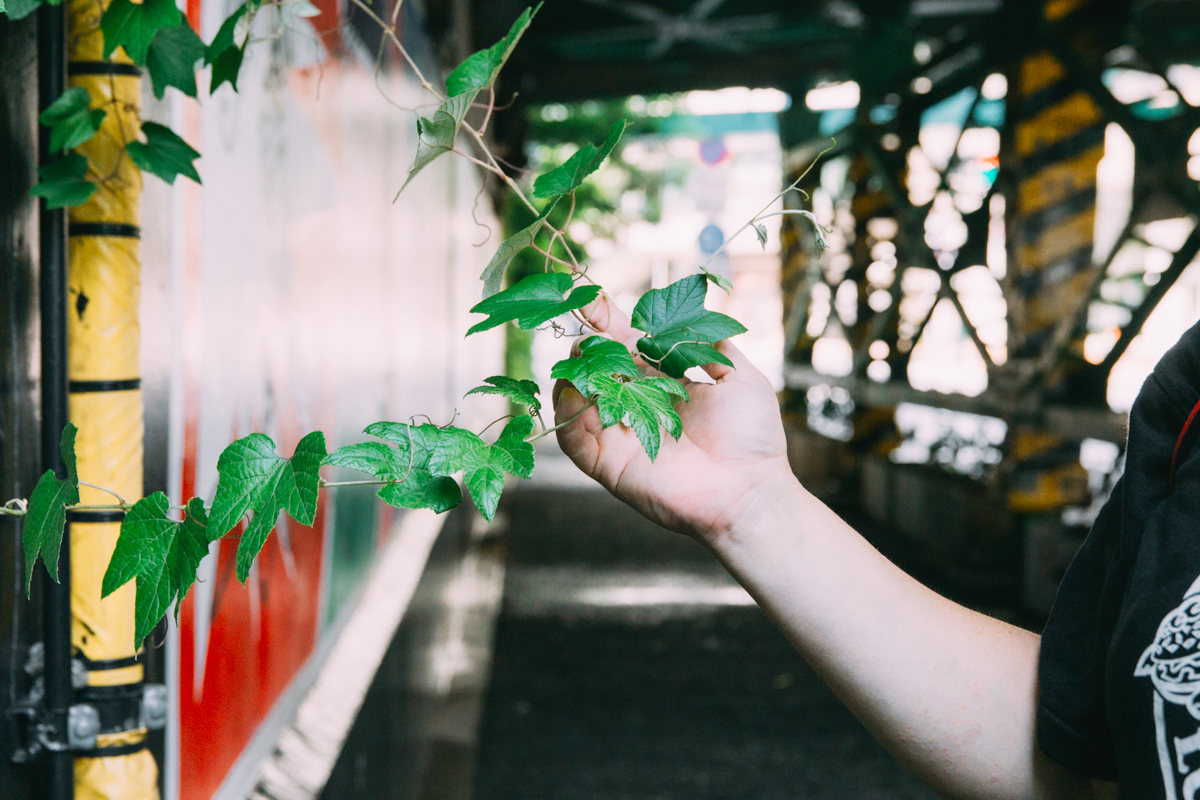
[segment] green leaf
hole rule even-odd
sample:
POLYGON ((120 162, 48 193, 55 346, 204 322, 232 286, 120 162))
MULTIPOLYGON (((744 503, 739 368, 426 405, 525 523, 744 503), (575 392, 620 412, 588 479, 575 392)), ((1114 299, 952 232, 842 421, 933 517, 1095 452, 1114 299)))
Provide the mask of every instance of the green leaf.
POLYGON ((422 117, 417 119, 418 133, 418 145, 414 162, 403 185, 397 194, 397 198, 421 170, 438 157, 452 149, 458 132, 464 119, 476 97, 478 91, 470 91, 450 98, 441 104, 435 112, 432 119, 422 117))
POLYGON ((208 552, 208 540, 204 526, 205 518, 203 502, 198 498, 192 498, 182 522, 168 517, 169 499, 161 492, 156 492, 134 504, 126 516, 102 583, 102 597, 106 597, 131 580, 136 579, 135 624, 135 646, 139 645, 175 602, 177 616, 179 603, 194 582, 200 562, 208 552))
POLYGON ((258 4, 250 0, 237 8, 224 20, 206 51, 205 60, 207 64, 212 64, 227 50, 231 48, 240 49, 244 42, 235 42, 235 31, 241 19, 247 14, 257 10, 258 4), (254 6, 252 11, 252 2, 254 6))
POLYGON ((156 33, 161 29, 179 25, 183 16, 176 6, 174 0, 145 0, 137 5, 129 0, 113 0, 101 17, 101 28, 104 40, 103 58, 108 59, 118 46, 122 46, 135 64, 145 64, 149 48, 156 33))
POLYGON ((531 417, 524 415, 509 421, 495 444, 489 444, 472 432, 457 428, 439 429, 438 442, 430 458, 429 469, 434 476, 447 477, 461 470, 464 474, 464 483, 480 511, 489 522, 493 519, 503 488, 505 471, 521 477, 531 477, 534 467, 534 450, 532 444, 524 440, 532 432, 534 424, 531 417))
POLYGON ((525 440, 534 427, 533 419, 528 416, 521 416, 510 421, 495 444, 489 445, 481 441, 480 446, 463 455, 464 481, 471 496, 482 514, 489 522, 493 520, 503 489, 505 472, 510 472, 519 477, 527 478, 531 476, 534 468, 534 454, 533 445, 525 440))
POLYGON ((534 425, 533 419, 527 415, 516 417, 508 423, 493 447, 503 450, 509 455, 513 463, 512 467, 507 469, 519 478, 528 478, 532 477, 535 465, 535 452, 533 444, 525 439, 532 433, 534 425))
POLYGON ((223 451, 218 459, 218 484, 209 519, 208 536, 216 539, 230 531, 248 512, 253 511, 253 518, 242 535, 237 552, 237 577, 244 582, 254 561, 278 519, 279 511, 285 511, 301 525, 311 525, 315 519, 319 481, 319 467, 326 456, 324 437, 319 431, 304 436, 290 460, 276 455, 274 442, 263 434, 252 434, 234 442, 223 451))
POLYGON ((165 569, 168 553, 180 523, 168 517, 169 500, 163 492, 156 492, 136 502, 126 515, 122 523, 119 537, 103 578, 101 596, 106 597, 135 577, 144 576, 156 582, 165 569))
POLYGON ((192 162, 201 155, 169 128, 156 123, 146 122, 142 124, 142 132, 147 139, 146 143, 132 142, 127 145, 126 151, 137 167, 143 171, 152 173, 170 184, 181 174, 199 184, 201 180, 192 162))
POLYGON ((408 457, 405 453, 402 464, 397 449, 378 442, 365 442, 345 446, 336 450, 323 460, 322 465, 344 467, 375 476, 383 480, 397 480, 402 478, 408 470, 408 457))
POLYGON ((682 433, 682 421, 673 406, 675 398, 689 399, 686 390, 674 380, 658 377, 647 377, 628 382, 621 382, 609 376, 599 375, 593 378, 591 386, 597 397, 597 405, 602 425, 609 427, 620 423, 632 428, 650 459, 654 461, 659 451, 661 438, 660 427, 664 427, 677 440, 682 433))
POLYGON ((392 422, 379 422, 369 425, 364 431, 365 433, 394 443, 402 453, 407 454, 411 448, 412 453, 411 460, 406 454, 402 463, 407 469, 410 465, 415 468, 427 468, 431 457, 438 443, 442 430, 436 426, 428 424, 418 426, 392 422))
POLYGON ((662 289, 649 291, 640 298, 631 316, 632 326, 648 334, 637 342, 638 350, 663 372, 675 378, 680 378, 688 368, 715 362, 733 366, 731 362, 711 344, 744 332, 746 328, 729 316, 704 309, 708 281, 704 275, 691 275, 662 289))
POLYGON ((199 497, 193 497, 188 503, 185 517, 168 558, 168 563, 175 581, 174 593, 177 598, 175 613, 178 621, 179 605, 195 581, 200 563, 207 554, 210 542, 207 529, 207 516, 203 502, 199 497))
POLYGON ((196 64, 206 55, 206 47, 185 19, 179 25, 158 30, 151 42, 145 61, 152 81, 155 96, 161 99, 168 86, 173 86, 188 96, 197 97, 196 64))
POLYGON ((467 57, 446 79, 447 95, 453 97, 471 91, 479 91, 492 85, 498 73, 508 59, 519 40, 542 5, 540 2, 535 9, 526 9, 513 24, 505 37, 491 47, 477 52, 467 57))
POLYGON ((482 274, 480 279, 484 282, 483 299, 490 297, 501 291, 504 277, 509 265, 518 252, 533 245, 536 237, 546 223, 546 219, 557 204, 559 198, 555 198, 542 212, 532 224, 503 241, 482 274))
POLYGON ((80 500, 75 453, 76 426, 68 422, 63 431, 60 443, 60 451, 67 475, 63 481, 57 478, 53 470, 47 470, 39 479, 31 495, 23 525, 22 541, 25 556, 26 592, 29 597, 33 569, 40 554, 50 577, 57 582, 59 553, 66 520, 66 506, 78 504, 80 500))
POLYGON ((594 376, 601 375, 609 376, 620 375, 633 378, 638 374, 636 365, 626 347, 622 344, 601 336, 592 336, 583 340, 580 345, 580 355, 559 361, 551 368, 551 378, 569 380, 583 396, 590 397, 594 392, 591 381, 594 376))
POLYGON ((758 223, 754 223, 753 226, 760 244, 764 251, 768 242, 768 232, 764 224, 758 223))
POLYGON ((76 87, 67 90, 39 115, 39 122, 50 128, 50 152, 58 152, 76 147, 91 139, 99 129, 107 113, 102 109, 90 110, 91 97, 86 88, 76 87))
POLYGON ((212 69, 210 81, 210 97, 224 83, 228 82, 233 90, 237 92, 237 82, 241 66, 243 62, 245 52, 243 48, 231 47, 222 52, 212 63, 212 69))
POLYGON ((532 329, 560 315, 585 306, 594 301, 599 293, 599 287, 593 285, 579 287, 572 290, 573 282, 570 275, 562 273, 541 273, 528 276, 510 288, 488 298, 471 308, 470 312, 490 315, 488 319, 470 328, 467 335, 487 330, 509 321, 516 320, 520 328, 527 330, 532 329))
POLYGON ((724 277, 718 274, 710 272, 706 269, 702 268, 702 273, 706 279, 726 292, 727 294, 730 293, 733 287, 731 282, 724 277))
POLYGON ((370 474, 382 480, 398 481, 382 486, 378 493, 379 497, 391 505, 403 508, 430 508, 439 513, 459 505, 462 498, 457 482, 447 477, 434 476, 427 467, 440 430, 433 425, 411 426, 388 422, 380 422, 368 427, 367 432, 398 443, 397 449, 379 442, 368 442, 350 445, 337 449, 322 462, 326 465, 346 467, 370 474))
POLYGON ((474 450, 488 445, 479 436, 470 431, 454 427, 438 429, 437 441, 428 461, 428 468, 435 476, 449 476, 465 468, 466 456, 474 450))
POLYGON ((528 406, 534 411, 540 411, 542 405, 536 396, 541 391, 534 381, 514 379, 506 376, 493 376, 485 379, 485 383, 492 384, 474 388, 467 392, 465 396, 476 394, 492 394, 504 396, 515 403, 528 406))
POLYGON ((575 153, 562 165, 538 177, 535 181, 533 189, 533 196, 541 198, 559 197, 570 193, 580 186, 585 178, 597 170, 619 141, 627 125, 627 121, 622 119, 613 124, 605 141, 598 150, 593 144, 586 144, 575 153))
POLYGON ((232 89, 236 92, 239 72, 244 59, 245 49, 248 37, 239 35, 244 31, 248 31, 249 25, 261 4, 261 0, 249 0, 231 14, 222 24, 212 42, 208 45, 204 57, 206 63, 212 65, 212 72, 210 80, 210 96, 225 82, 230 83, 232 89))
POLYGON ((379 497, 394 507, 413 509, 428 508, 440 513, 455 507, 462 502, 462 494, 458 484, 452 477, 434 477, 428 470, 414 469, 409 479, 402 483, 385 485, 378 493, 379 497))
POLYGON ((29 190, 29 195, 46 198, 46 209, 78 206, 87 201, 96 190, 96 185, 85 178, 88 170, 87 158, 77 153, 70 153, 63 157, 38 168, 39 183, 29 190))

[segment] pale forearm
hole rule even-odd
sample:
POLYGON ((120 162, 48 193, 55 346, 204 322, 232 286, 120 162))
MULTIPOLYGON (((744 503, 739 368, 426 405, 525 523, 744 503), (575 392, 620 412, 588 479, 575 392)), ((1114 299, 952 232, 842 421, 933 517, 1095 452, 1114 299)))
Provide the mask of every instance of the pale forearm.
POLYGON ((1038 636, 969 610, 934 593, 891 564, 835 514, 792 481, 781 481, 734 516, 729 528, 708 539, 715 553, 773 617, 805 658, 890 752, 938 790, 956 797, 986 798, 1089 797, 1087 783, 1044 761, 1036 749, 1034 733, 1038 636))

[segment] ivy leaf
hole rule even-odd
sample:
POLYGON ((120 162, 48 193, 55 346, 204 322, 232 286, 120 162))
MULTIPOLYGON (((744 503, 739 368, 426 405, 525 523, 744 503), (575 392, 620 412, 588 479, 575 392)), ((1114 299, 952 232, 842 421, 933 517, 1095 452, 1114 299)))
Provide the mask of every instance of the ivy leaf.
POLYGON ((237 552, 237 576, 243 583, 248 578, 250 568, 283 510, 302 525, 311 525, 315 519, 319 481, 319 468, 326 455, 324 435, 318 431, 306 435, 299 443, 293 456, 287 460, 274 452, 274 442, 263 434, 252 434, 229 445, 218 458, 218 484, 209 519, 208 534, 210 538, 222 536, 234 527, 250 510, 254 517, 242 535, 237 552))
POLYGON ((78 206, 87 201, 96 190, 96 185, 85 178, 88 170, 88 161, 82 154, 70 153, 63 157, 38 168, 39 183, 29 190, 29 195, 46 198, 46 209, 53 209, 78 206))
POLYGON ((168 565, 176 582, 174 592, 177 598, 175 609, 176 620, 178 620, 179 605, 195 581, 200 563, 207 554, 210 541, 207 528, 207 516, 203 501, 197 497, 193 497, 188 503, 185 517, 168 558, 168 565))
POLYGON ((212 69, 210 81, 210 97, 224 83, 229 82, 233 91, 237 92, 237 82, 241 66, 243 62, 245 53, 244 48, 230 47, 219 54, 212 62, 212 69))
POLYGON ((225 82, 230 83, 232 89, 236 92, 239 72, 244 59, 249 27, 261 4, 261 0, 249 0, 240 6, 223 22, 213 40, 207 47, 204 57, 206 64, 212 65, 212 72, 210 80, 210 96, 225 82))
POLYGON ((433 475, 447 477, 460 470, 464 471, 464 483, 480 511, 489 522, 493 519, 503 488, 505 471, 526 479, 532 475, 534 467, 534 453, 533 444, 524 440, 533 430, 534 423, 530 416, 524 415, 509 421, 495 444, 489 444, 471 431, 455 428, 440 429, 437 445, 430 459, 429 468, 433 475))
POLYGON ((534 425, 533 419, 527 415, 516 417, 507 424, 501 435, 493 446, 506 452, 512 460, 512 467, 507 469, 518 477, 526 479, 532 477, 535 465, 535 452, 533 444, 525 440, 532 432, 534 425))
POLYGON ((658 454, 661 440, 660 427, 664 427, 677 440, 682 433, 682 421, 672 405, 676 398, 688 400, 687 391, 674 380, 658 377, 647 377, 623 383, 605 374, 593 377, 591 385, 597 396, 597 404, 602 426, 607 427, 622 423, 634 431, 652 463, 658 454))
POLYGON ((433 476, 428 470, 414 469, 409 479, 401 483, 384 485, 378 493, 379 497, 389 504, 395 507, 412 509, 427 508, 439 513, 452 509, 462 502, 462 494, 458 484, 453 478, 433 476))
POLYGON ((531 476, 534 468, 534 454, 533 445, 524 439, 533 431, 533 419, 526 415, 510 421, 495 444, 489 445, 481 441, 479 446, 464 455, 464 481, 471 496, 482 514, 490 523, 493 519, 503 490, 505 472, 510 472, 519 477, 527 478, 531 476))
POLYGON ((578 287, 572 290, 573 282, 570 275, 562 273, 541 273, 528 276, 513 286, 484 300, 470 309, 472 313, 488 314, 490 318, 469 328, 467 335, 487 330, 509 321, 516 320, 520 328, 527 330, 532 329, 560 315, 585 306, 594 301, 599 293, 599 287, 594 285, 578 287))
POLYGON ((406 469, 410 465, 417 468, 427 468, 443 430, 431 424, 417 426, 391 422, 378 422, 370 425, 364 430, 365 433, 394 443, 401 452, 407 454, 411 448, 412 453, 411 460, 407 456, 403 463, 406 469))
POLYGON ((68 476, 63 480, 58 479, 53 470, 47 470, 39 479, 31 495, 24 520, 22 537, 25 560, 26 593, 29 597, 33 569, 40 554, 50 577, 57 582, 59 553, 66 520, 66 506, 78 504, 80 500, 75 452, 76 426, 68 422, 63 431, 60 443, 61 456, 68 476))
POLYGON ((155 35, 160 29, 177 26, 181 23, 182 15, 176 6, 174 0, 145 0, 137 4, 127 0, 113 0, 101 17, 101 28, 103 35, 103 58, 107 60, 118 46, 122 46, 135 64, 141 65, 145 64, 149 48, 155 35))
POLYGON ((199 184, 202 180, 191 162, 200 157, 199 153, 191 147, 168 127, 152 122, 145 122, 142 126, 142 132, 148 140, 144 143, 138 142, 130 142, 125 149, 136 166, 144 172, 150 172, 170 184, 181 174, 199 184))
POLYGON ((764 224, 758 223, 754 223, 753 226, 756 232, 757 237, 764 252, 768 242, 768 232, 764 224))
POLYGON ((140 644, 174 602, 178 616, 178 604, 194 582, 200 562, 207 553, 209 544, 204 525, 206 520, 203 503, 199 498, 191 498, 183 522, 168 517, 169 499, 161 492, 156 492, 136 503, 126 516, 102 583, 102 597, 106 597, 131 580, 136 579, 135 624, 135 646, 140 644))
POLYGON ((476 394, 491 394, 504 396, 515 403, 528 406, 535 411, 541 411, 541 404, 536 396, 541 391, 535 381, 514 379, 506 376, 493 376, 485 379, 485 383, 492 384, 474 388, 467 392, 465 396, 476 394))
POLYGON ((472 91, 479 91, 492 85, 496 76, 511 54, 517 43, 542 5, 540 2, 533 10, 527 8, 512 25, 507 35, 493 46, 470 55, 457 67, 451 72, 446 81, 447 95, 452 97, 472 91))
POLYGON ((142 576, 155 580, 165 570, 168 553, 180 523, 168 517, 169 500, 163 492, 156 492, 136 502, 126 515, 114 550, 103 578, 101 593, 102 598, 108 596, 135 577, 142 576))
POLYGON ((418 143, 416 156, 405 182, 397 194, 397 198, 421 170, 438 157, 452 149, 458 132, 465 117, 472 105, 478 92, 474 90, 449 98, 441 104, 435 112, 432 119, 421 117, 417 119, 418 133, 418 143))
MULTIPOLYGON (((410 438, 408 429, 418 431, 418 427, 385 422, 372 425, 376 432, 403 444, 399 449, 379 442, 367 442, 345 446, 331 453, 322 463, 326 465, 348 467, 374 476, 382 480, 399 481, 383 486, 377 494, 390 505, 403 508, 430 508, 440 513, 458 505, 463 497, 457 483, 452 478, 435 476, 426 468, 434 445, 422 446, 429 436, 436 437, 431 431, 418 432, 410 438)), ((419 427, 438 431, 433 425, 419 427)))
POLYGON ((702 273, 706 279, 726 292, 727 294, 730 293, 733 287, 731 282, 721 275, 711 272, 706 269, 702 268, 702 273))
POLYGON ((594 392, 591 379, 598 375, 610 376, 620 375, 632 378, 637 377, 638 372, 635 362, 627 349, 623 344, 601 336, 590 336, 580 343, 580 355, 559 361, 551 368, 551 378, 569 380, 584 397, 590 397, 594 392))
POLYGON ((586 144, 575 153, 562 165, 538 177, 534 182, 533 195, 540 198, 550 198, 569 194, 581 185, 584 179, 597 170, 619 141, 627 125, 627 121, 623 119, 613 124, 605 141, 598 149, 590 143, 586 144))
POLYGON ((87 90, 78 86, 67 90, 39 115, 39 122, 50 128, 50 152, 57 152, 74 148, 91 139, 96 133, 106 115, 104 109, 90 109, 91 97, 87 90))
POLYGON ((733 366, 732 362, 713 347, 712 343, 746 332, 746 328, 729 316, 703 308, 707 292, 707 278, 703 275, 691 275, 662 289, 649 291, 640 298, 631 316, 632 326, 647 333, 637 344, 638 350, 666 374, 680 379, 688 368, 715 362, 733 366))
POLYGON ((155 96, 161 100, 168 86, 173 86, 188 96, 197 97, 196 63, 205 57, 207 47, 185 19, 178 25, 158 30, 151 42, 145 61, 152 81, 155 96))
POLYGON ((558 202, 558 197, 547 206, 533 223, 502 242, 482 274, 480 279, 484 282, 483 299, 490 297, 501 291, 504 277, 509 265, 518 252, 527 247, 532 246, 538 234, 546 223, 546 219, 558 202))
POLYGON ((375 476, 383 480, 397 480, 403 477, 408 468, 407 463, 401 465, 397 457, 399 454, 396 448, 377 442, 364 442, 341 447, 330 454, 322 461, 322 465, 344 467, 375 476))

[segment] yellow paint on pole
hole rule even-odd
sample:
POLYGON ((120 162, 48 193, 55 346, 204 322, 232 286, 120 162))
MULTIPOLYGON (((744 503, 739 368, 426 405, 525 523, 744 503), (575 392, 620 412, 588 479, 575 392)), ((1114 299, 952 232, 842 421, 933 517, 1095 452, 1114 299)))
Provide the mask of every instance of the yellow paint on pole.
MULTIPOLYGON (((68 372, 71 383, 69 415, 80 431, 75 451, 82 479, 108 488, 131 503, 143 496, 143 409, 139 383, 139 342, 140 258, 138 232, 142 176, 125 151, 126 144, 139 138, 142 78, 104 67, 99 23, 107 0, 71 0, 69 14, 68 63, 90 62, 86 73, 70 76, 70 85, 88 90, 93 106, 107 111, 99 132, 77 150, 89 158, 89 177, 99 188, 85 204, 71 210, 68 270, 68 372)), ((135 694, 144 677, 134 641, 135 582, 129 583, 102 600, 102 579, 119 534, 119 520, 74 521, 71 527, 72 646, 90 665, 88 686, 131 687, 135 694)), ((158 800, 158 768, 149 750, 75 759, 75 795, 78 800, 158 800)), ((97 742, 98 751, 145 744, 145 729, 102 733, 97 742)), ((112 504, 113 497, 91 487, 81 487, 81 500, 88 504, 112 504)), ((130 64, 128 57, 118 48, 108 63, 130 64)))

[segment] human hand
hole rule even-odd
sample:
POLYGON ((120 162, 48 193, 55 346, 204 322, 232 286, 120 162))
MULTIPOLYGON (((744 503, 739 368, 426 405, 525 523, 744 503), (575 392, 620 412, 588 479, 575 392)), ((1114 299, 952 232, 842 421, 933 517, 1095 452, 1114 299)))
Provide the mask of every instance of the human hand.
MULTIPOLYGON (((714 363, 703 368, 715 384, 683 380, 691 401, 677 404, 684 431, 678 442, 666 434, 655 462, 651 462, 633 431, 622 424, 603 429, 596 407, 588 408, 578 419, 556 431, 561 449, 581 470, 647 518, 667 528, 710 542, 731 528, 744 516, 797 484, 788 464, 786 442, 777 400, 771 382, 731 343, 723 340, 716 348, 733 362, 736 369, 714 363)), ((636 353, 636 341, 643 334, 631 328, 628 318, 603 296, 584 311, 590 324, 636 353)), ((556 424, 569 419, 587 406, 587 400, 565 381, 559 381, 553 391, 556 424)))

